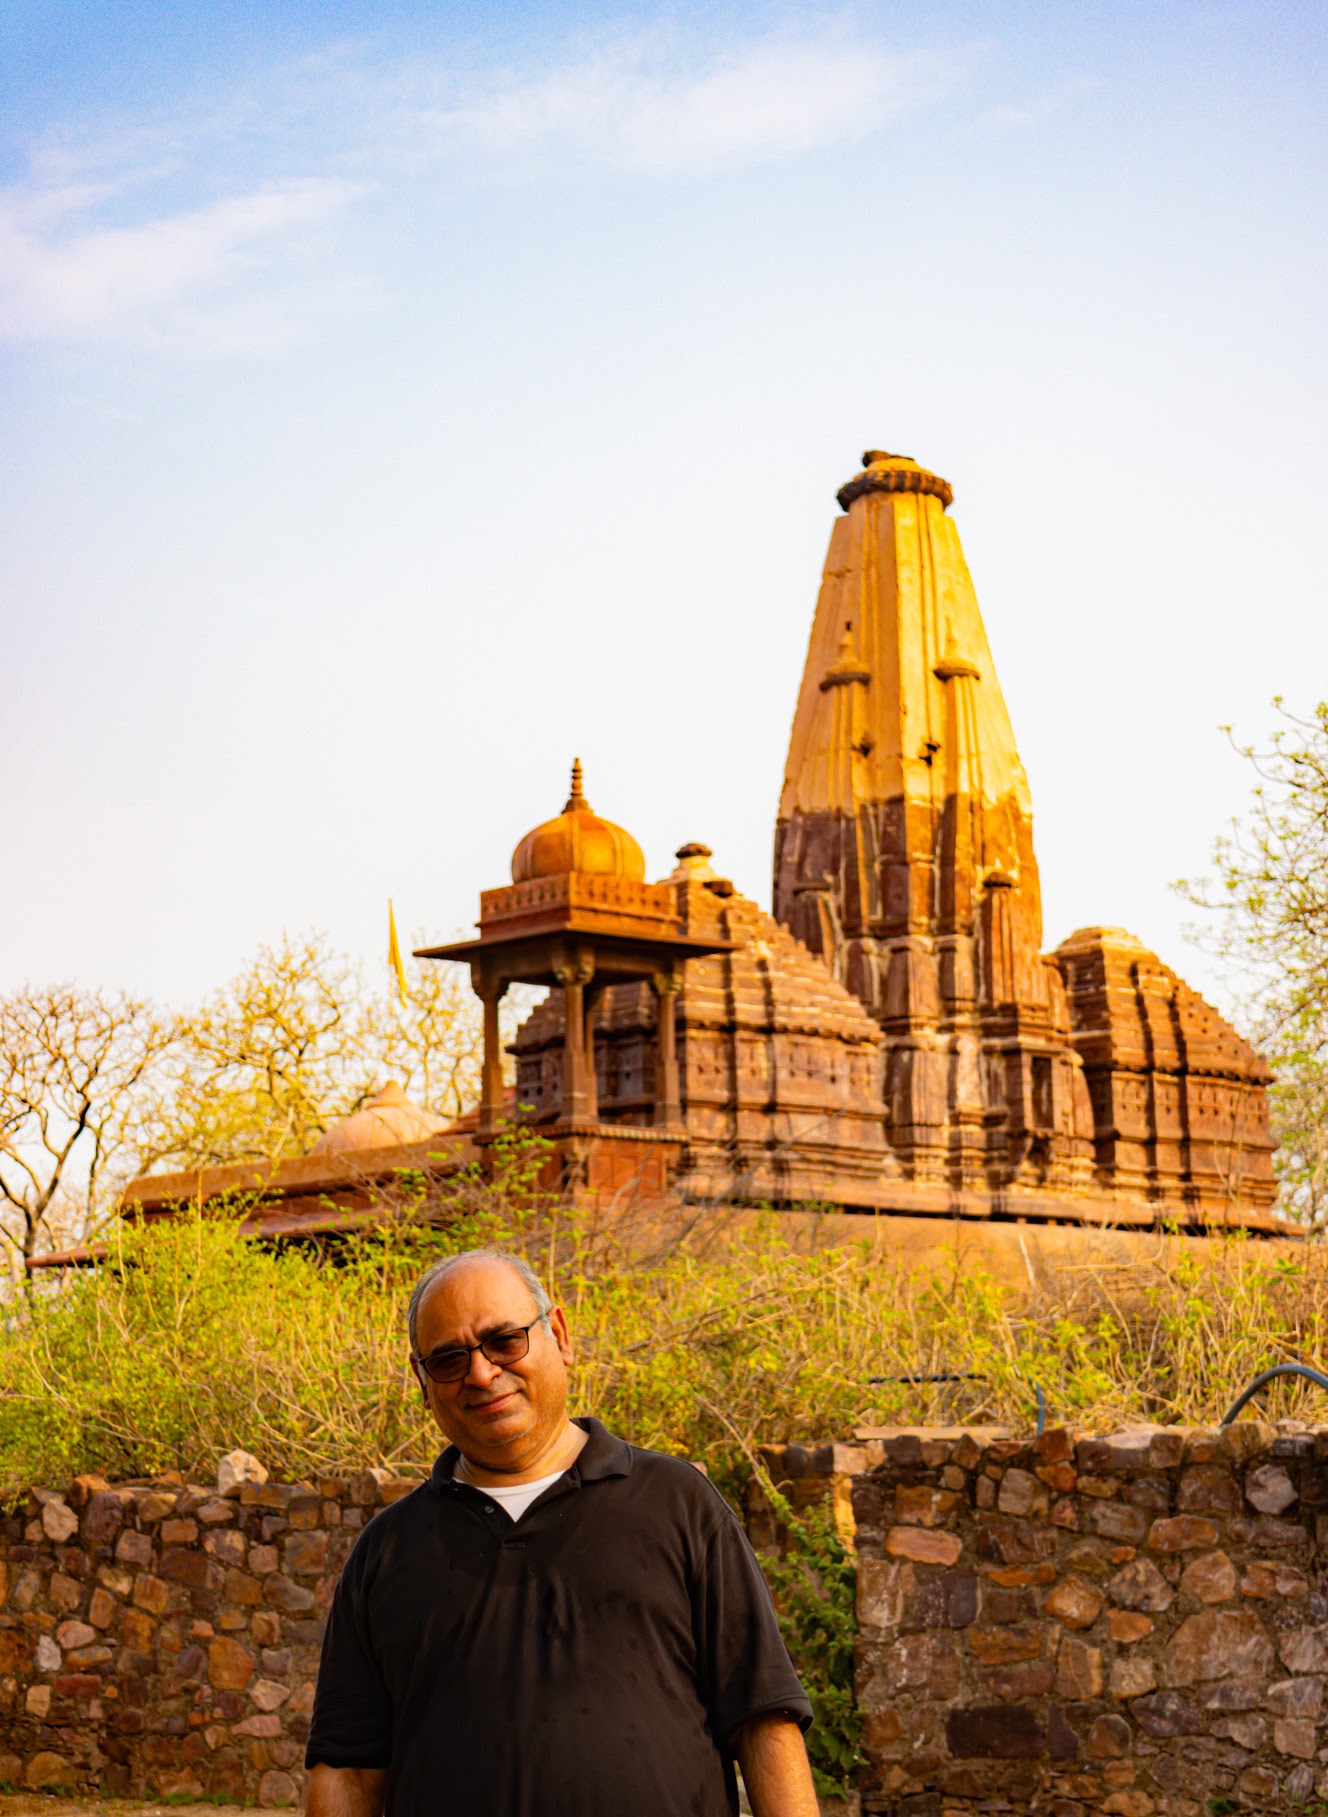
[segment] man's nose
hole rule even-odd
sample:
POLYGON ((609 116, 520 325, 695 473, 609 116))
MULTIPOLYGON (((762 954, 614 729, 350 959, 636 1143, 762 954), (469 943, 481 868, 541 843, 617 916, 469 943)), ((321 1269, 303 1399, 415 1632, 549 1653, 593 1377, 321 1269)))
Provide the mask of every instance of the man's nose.
POLYGON ((491 1362, 484 1354, 482 1349, 477 1348, 471 1353, 469 1370, 465 1379, 467 1384, 486 1389, 502 1372, 501 1367, 491 1362))

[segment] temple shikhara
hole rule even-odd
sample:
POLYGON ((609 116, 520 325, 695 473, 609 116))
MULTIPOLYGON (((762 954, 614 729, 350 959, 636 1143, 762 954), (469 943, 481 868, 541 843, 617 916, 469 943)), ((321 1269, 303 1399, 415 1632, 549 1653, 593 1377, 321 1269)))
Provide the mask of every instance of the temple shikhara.
MULTIPOLYGON (((775 829, 772 910, 741 894, 702 842, 682 846, 672 872, 650 883, 638 842, 592 809, 578 764, 564 809, 516 844, 510 882, 481 893, 478 936, 422 955, 467 964, 485 1015, 484 1089, 475 1114, 449 1133, 396 1099, 361 1114, 379 1122, 270 1174, 263 1228, 327 1228, 329 1194, 349 1217, 358 1202, 348 1167, 366 1178, 428 1153, 441 1170, 480 1157, 511 1114, 532 1119, 549 1138, 562 1182, 581 1195, 647 1194, 663 1207, 709 1202, 1015 1222, 1290 1234, 1271 1212, 1274 1195, 1264 1061, 1199 995, 1124 930, 1089 926, 1045 952, 1030 791, 953 517, 949 483, 904 456, 873 451, 841 490, 794 715, 775 829), (513 982, 549 987, 503 1055, 497 1005, 513 982), (403 1132, 396 1148, 374 1135, 385 1116, 403 1132)), ((202 1175, 137 1181, 127 1201, 146 1213, 215 1190, 202 1175)))

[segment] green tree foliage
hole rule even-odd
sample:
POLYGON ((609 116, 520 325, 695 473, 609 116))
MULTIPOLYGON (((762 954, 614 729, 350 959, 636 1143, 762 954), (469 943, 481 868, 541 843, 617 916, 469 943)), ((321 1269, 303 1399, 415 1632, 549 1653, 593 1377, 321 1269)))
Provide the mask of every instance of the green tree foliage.
POLYGON ((1214 846, 1213 877, 1182 881, 1177 887, 1193 903, 1214 913, 1195 937, 1226 964, 1238 1020, 1269 1059, 1276 1074, 1271 1096, 1284 1208, 1317 1230, 1328 1228, 1328 702, 1320 703, 1308 720, 1294 716, 1277 700, 1282 721, 1264 747, 1237 745, 1257 776, 1248 810, 1214 846))

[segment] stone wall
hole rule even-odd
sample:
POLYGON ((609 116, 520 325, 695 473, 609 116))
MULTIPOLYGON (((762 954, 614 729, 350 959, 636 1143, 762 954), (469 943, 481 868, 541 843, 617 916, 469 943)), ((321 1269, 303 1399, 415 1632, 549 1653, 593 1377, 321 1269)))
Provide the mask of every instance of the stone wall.
POLYGON ((159 1797, 182 1795, 273 1806, 293 1803, 299 1795, 323 1619, 338 1573, 360 1529, 375 1511, 415 1487, 373 1471, 310 1485, 241 1484, 223 1494, 176 1480, 111 1485, 96 1477, 80 1477, 63 1495, 40 1489, 0 1520, 0 1783, 159 1797))
MULTIPOLYGON (((1061 1430, 1022 1440, 981 1428, 863 1433, 858 1443, 768 1453, 773 1473, 802 1502, 830 1493, 858 1556, 859 1702, 865 1725, 864 1812, 889 1817, 945 1817, 1006 1811, 1053 1817, 1208 1817, 1211 1811, 1301 1812, 1328 1795, 1328 1743, 1322 1702, 1328 1673, 1328 1435, 1242 1422, 1225 1432, 1168 1428, 1081 1439, 1061 1430)), ((298 1799, 322 1622, 340 1567, 364 1522, 414 1485, 371 1472, 310 1485, 241 1484, 224 1494, 171 1479, 114 1485, 81 1477, 62 1494, 38 1488, 0 1519, 0 1783, 282 1805, 298 1799)))
POLYGON ((1328 1651, 1328 1429, 1311 1432, 1242 1421, 1227 1430, 1159 1428, 1078 1440, 1064 1429, 1023 1440, 979 1429, 862 1432, 859 1444, 769 1452, 771 1472, 802 1501, 830 1490, 858 1555, 858 1698, 866 1729, 862 1810, 888 1817, 931 1817, 1009 1811, 1059 1817, 1204 1817, 1219 1811, 1293 1812, 1328 1798, 1328 1743, 1323 1710, 1328 1651))

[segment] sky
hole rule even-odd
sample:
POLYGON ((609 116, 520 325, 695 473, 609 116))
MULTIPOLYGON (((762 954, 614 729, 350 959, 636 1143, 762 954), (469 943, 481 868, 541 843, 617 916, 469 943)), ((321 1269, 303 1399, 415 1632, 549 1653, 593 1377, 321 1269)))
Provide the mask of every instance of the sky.
POLYGON ((1199 873, 1254 779, 1226 736, 1266 738, 1276 695, 1303 712, 1328 693, 1328 610, 1320 549, 1327 476, 1324 88, 1328 16, 1318 4, 958 3, 628 5, 15 0, 0 16, 0 508, 5 882, 0 892, 0 990, 61 979, 193 1002, 284 931, 316 930, 380 967, 390 896, 405 936, 462 934, 524 831, 561 809, 571 757, 582 757, 591 804, 635 832, 657 877, 682 841, 703 840, 740 889, 768 905, 772 828, 789 728, 837 490, 870 446, 904 451, 945 476, 1032 787, 1048 947, 1086 923, 1125 926, 1212 995, 1221 986, 1186 940, 1174 879, 1199 873))

